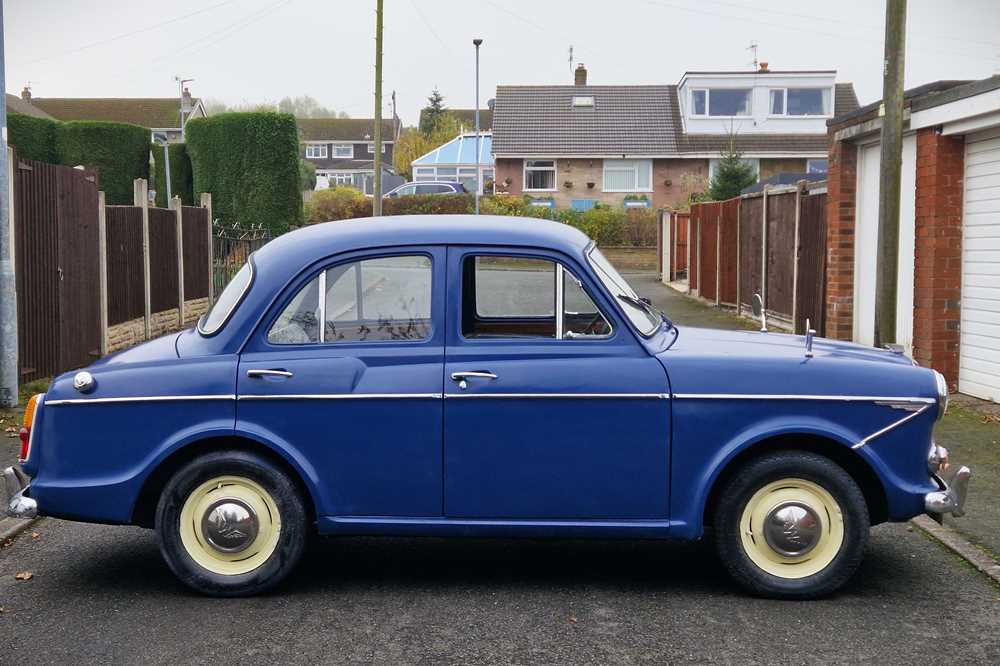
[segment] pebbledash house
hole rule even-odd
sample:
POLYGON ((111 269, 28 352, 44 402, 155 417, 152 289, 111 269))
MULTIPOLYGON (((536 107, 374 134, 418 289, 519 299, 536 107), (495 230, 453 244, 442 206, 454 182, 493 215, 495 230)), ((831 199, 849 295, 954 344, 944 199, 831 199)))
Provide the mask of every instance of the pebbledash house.
POLYGON ((761 180, 782 173, 825 173, 827 166, 827 119, 859 108, 852 83, 836 83, 836 71, 770 71, 764 62, 758 71, 732 72, 686 72, 677 85, 590 85, 584 65, 576 68, 574 85, 502 85, 497 88, 492 127, 497 191, 528 195, 539 205, 586 210, 598 202, 614 206, 684 207, 692 193, 705 191, 721 156, 731 145, 754 166, 761 180))

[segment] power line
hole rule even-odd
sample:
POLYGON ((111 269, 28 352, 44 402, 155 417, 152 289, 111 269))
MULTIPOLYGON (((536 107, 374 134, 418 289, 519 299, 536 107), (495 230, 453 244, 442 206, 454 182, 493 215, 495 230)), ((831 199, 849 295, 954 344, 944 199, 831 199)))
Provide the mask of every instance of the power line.
POLYGON ((176 17, 104 39, 93 42, 56 54, 46 56, 28 61, 22 61, 17 64, 20 66, 25 66, 62 58, 69 55, 101 46, 147 32, 193 17, 236 2, 236 0, 224 0, 226 1, 176 17))

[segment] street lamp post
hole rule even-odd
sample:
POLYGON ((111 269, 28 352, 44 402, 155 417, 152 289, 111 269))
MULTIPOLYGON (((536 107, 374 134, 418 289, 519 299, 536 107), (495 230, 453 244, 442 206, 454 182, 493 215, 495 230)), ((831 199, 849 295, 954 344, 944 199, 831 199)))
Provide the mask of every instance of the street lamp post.
POLYGON ((482 170, 480 152, 480 125, 479 104, 480 100, 479 85, 479 59, 480 47, 484 40, 478 38, 473 40, 475 48, 475 103, 476 163, 476 181, 475 204, 475 214, 480 215, 480 194, 482 190, 482 170))
POLYGON ((172 198, 171 186, 169 154, 167 136, 162 133, 155 133, 154 138, 163 147, 164 163, 165 172, 164 176, 166 191, 166 200, 169 204, 172 198))

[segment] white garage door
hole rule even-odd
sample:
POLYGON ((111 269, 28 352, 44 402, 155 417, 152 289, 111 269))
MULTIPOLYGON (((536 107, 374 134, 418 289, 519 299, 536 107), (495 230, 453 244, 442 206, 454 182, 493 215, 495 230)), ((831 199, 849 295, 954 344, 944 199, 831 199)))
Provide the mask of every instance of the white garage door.
POLYGON ((1000 129, 966 137, 966 166, 963 235, 963 255, 959 389, 962 393, 1000 402, 1000 129))

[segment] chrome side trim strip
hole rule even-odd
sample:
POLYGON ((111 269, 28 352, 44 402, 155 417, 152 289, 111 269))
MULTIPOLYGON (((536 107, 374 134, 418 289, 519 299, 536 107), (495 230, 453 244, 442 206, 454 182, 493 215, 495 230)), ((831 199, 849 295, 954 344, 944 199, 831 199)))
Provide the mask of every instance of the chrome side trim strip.
POLYGON ((893 404, 917 404, 926 405, 935 404, 936 400, 932 398, 914 397, 856 396, 824 395, 767 394, 675 394, 671 397, 675 399, 735 400, 793 400, 816 401, 845 402, 869 402, 893 404))
POLYGON ((446 393, 443 398, 448 399, 534 399, 670 399, 670 395, 663 393, 471 393, 446 393))
POLYGON ((856 444, 852 446, 852 449, 858 449, 863 447, 871 441, 882 435, 887 433, 911 420, 928 410, 932 405, 928 404, 917 410, 866 437, 856 444))
POLYGON ((237 399, 241 401, 246 400, 353 400, 376 399, 442 399, 442 393, 410 393, 408 394, 256 394, 240 395, 237 399))
POLYGON ((197 401, 216 400, 236 400, 236 395, 193 395, 191 396, 144 396, 122 397, 90 398, 48 400, 43 403, 47 406, 98 404, 119 403, 197 401))

